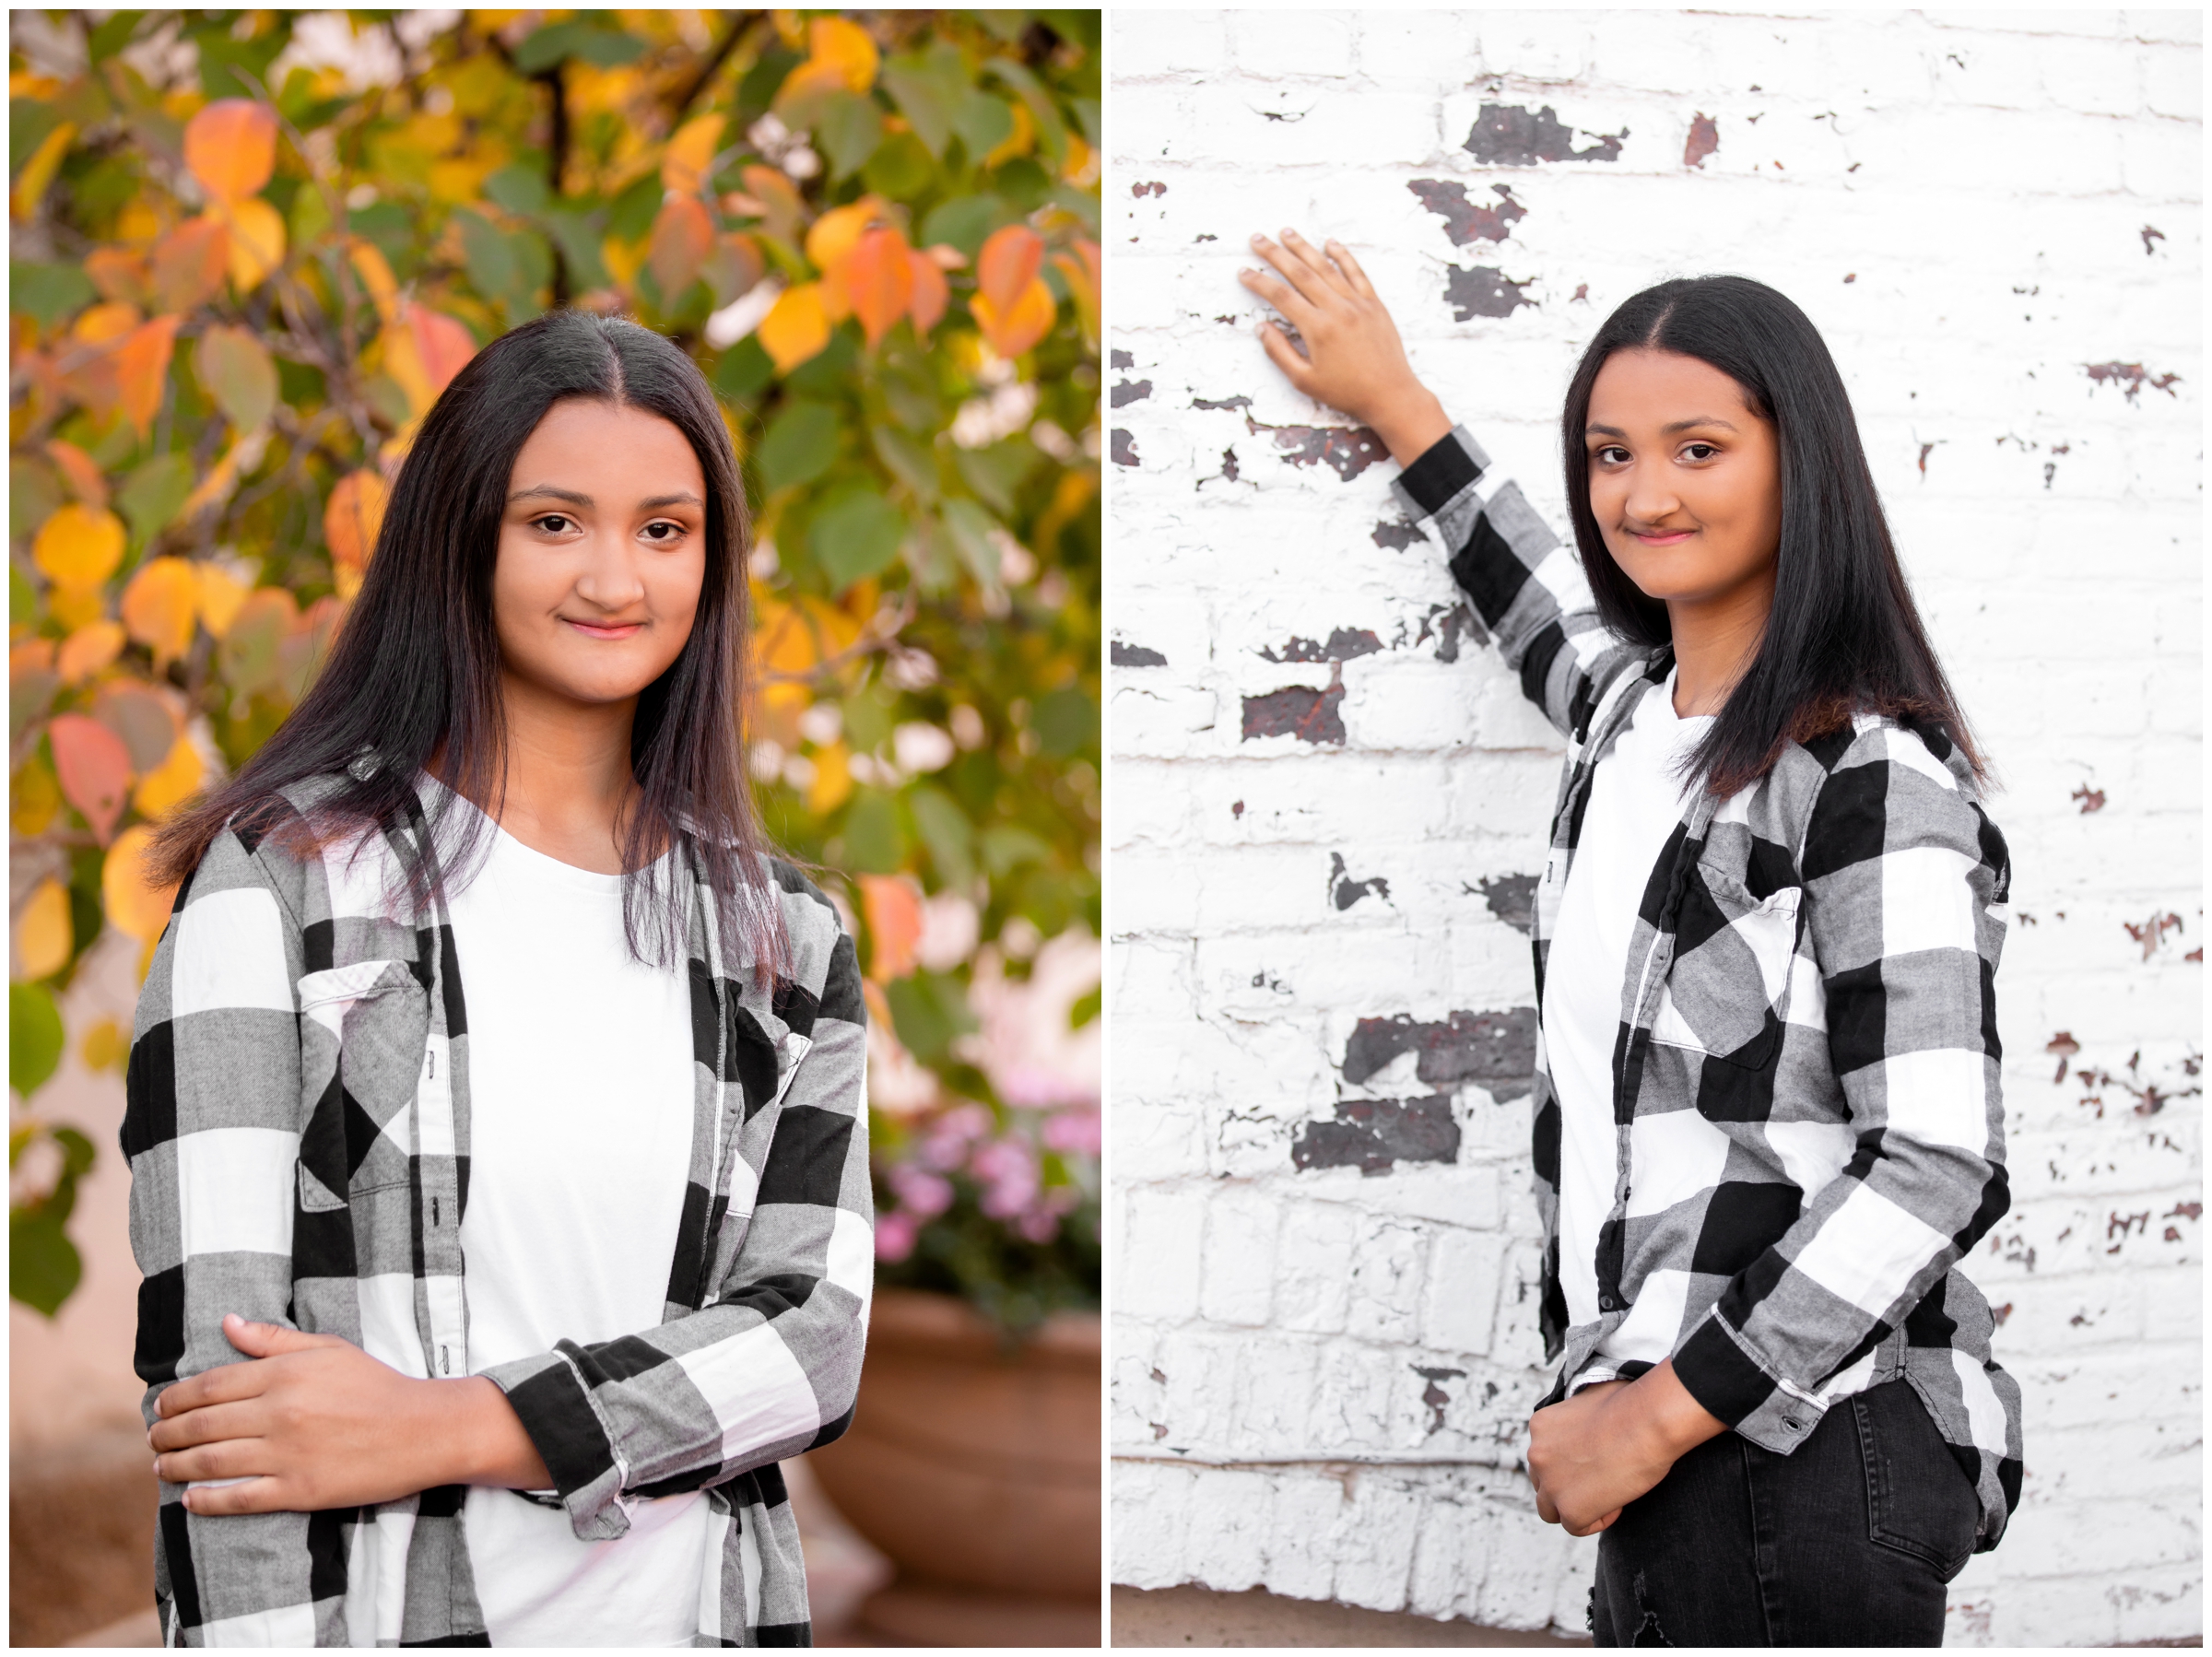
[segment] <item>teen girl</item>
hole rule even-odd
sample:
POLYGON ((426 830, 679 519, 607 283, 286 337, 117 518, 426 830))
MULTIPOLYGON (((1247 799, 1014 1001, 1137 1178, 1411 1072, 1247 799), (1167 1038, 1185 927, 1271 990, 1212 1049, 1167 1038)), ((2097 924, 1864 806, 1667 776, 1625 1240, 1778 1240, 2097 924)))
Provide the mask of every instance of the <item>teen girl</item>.
POLYGON ((841 1431, 857 1387, 873 1258, 864 1093, 864 1016, 853 946, 823 895, 761 851, 741 761, 747 519, 729 438, 700 373, 677 347, 635 323, 558 311, 500 338, 462 370, 429 415, 398 476, 366 581, 321 678, 252 763, 166 831, 160 851, 182 887, 140 999, 128 1076, 133 1246, 144 1274, 136 1357, 161 1487, 156 1592, 170 1644, 807 1644, 799 1544, 776 1463, 841 1431))
POLYGON ((1990 1358, 1991 1310, 1955 1263, 2007 1209, 1993 981, 2006 923, 2008 853, 1980 803, 1983 766, 1919 621, 1892 546, 1838 370, 1804 312, 1775 290, 1739 276, 1670 281, 1630 298, 1603 325, 1569 385, 1562 430, 1576 563, 1411 370, 1386 310, 1347 251, 1286 235, 1253 244, 1278 275, 1243 275, 1302 337, 1263 323, 1265 349, 1298 389, 1373 428, 1404 470, 1394 488, 1451 549, 1451 567, 1525 690, 1567 738, 1566 769, 1533 925, 1540 1021, 1533 1159, 1546 1236, 1541 1323, 1560 1375, 1530 1424, 1529 1468, 1543 1519, 1600 1539, 1592 1621, 1598 1644, 1940 1644, 1947 1583, 1972 1552, 1994 1546, 2019 1493, 2019 1390, 1990 1358))

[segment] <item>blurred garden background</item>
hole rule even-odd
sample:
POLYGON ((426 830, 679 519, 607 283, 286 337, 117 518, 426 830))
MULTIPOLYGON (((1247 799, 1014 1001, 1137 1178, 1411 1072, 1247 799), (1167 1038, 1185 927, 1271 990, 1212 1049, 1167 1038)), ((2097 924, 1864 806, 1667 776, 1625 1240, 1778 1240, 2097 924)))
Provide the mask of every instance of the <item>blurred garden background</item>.
POLYGON ((1097 11, 439 11, 10 13, 10 897, 12 1637, 17 1644, 151 1635, 116 1622, 150 1609, 152 1492, 130 1362, 137 1281, 124 1235, 128 1171, 116 1146, 133 999, 169 905, 138 867, 152 824, 255 751, 313 676, 371 553, 387 484, 438 391, 484 343, 555 305, 620 311, 679 340, 719 392, 754 499, 757 703, 747 738, 768 828, 846 907, 867 970, 881 1294, 856 1430, 799 1482, 822 1638, 863 1643, 1095 1643, 1098 1583, 1100 566, 1100 29, 1097 11))

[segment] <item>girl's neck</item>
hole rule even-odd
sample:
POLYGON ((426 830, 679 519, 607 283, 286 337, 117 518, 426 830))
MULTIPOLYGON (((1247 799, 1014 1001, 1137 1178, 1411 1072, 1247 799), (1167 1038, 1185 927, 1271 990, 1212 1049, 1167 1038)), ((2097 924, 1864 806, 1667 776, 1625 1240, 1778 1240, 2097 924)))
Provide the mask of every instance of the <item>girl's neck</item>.
POLYGON ((509 675, 503 676, 505 739, 505 787, 494 816, 502 828, 525 846, 572 866, 605 874, 623 873, 622 836, 638 792, 631 767, 630 744, 637 699, 605 704, 582 704, 552 696, 509 675))
POLYGON ((1760 575, 1723 594, 1698 601, 1667 601, 1677 665, 1674 710, 1679 718, 1718 713, 1757 652, 1771 611, 1774 589, 1774 566, 1770 562, 1760 575))

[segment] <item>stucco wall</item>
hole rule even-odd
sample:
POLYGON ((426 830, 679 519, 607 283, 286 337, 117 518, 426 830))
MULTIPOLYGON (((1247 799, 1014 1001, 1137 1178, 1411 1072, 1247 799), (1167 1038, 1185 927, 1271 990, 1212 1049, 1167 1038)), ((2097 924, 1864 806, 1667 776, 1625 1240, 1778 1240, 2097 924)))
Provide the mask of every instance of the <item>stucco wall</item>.
POLYGON ((1350 243, 1399 317, 1417 366, 1558 525, 1557 407, 1575 355, 1611 306, 1664 276, 1735 269, 1781 286, 1811 313, 1841 364, 1924 614, 2006 786, 1992 803, 2014 851, 2017 923, 1999 978, 2015 1207, 1968 1263, 2002 1316, 1996 1347, 2028 1400, 2025 1503, 2001 1550, 1976 1558, 1953 1588, 1952 1643, 2088 1643, 2185 1636, 2200 1629, 2200 117, 2196 13, 1693 14, 1119 13, 1112 22, 1111 812, 1114 1580, 1143 1587, 1193 1582, 1579 1633, 1593 1548, 1536 1522, 1516 1460, 1540 1369, 1524 1094, 1533 1032, 1524 908, 1557 779, 1559 746, 1471 626, 1434 546, 1399 522, 1380 449, 1289 390, 1251 337, 1259 309, 1233 281, 1251 231, 1291 225, 1350 243))

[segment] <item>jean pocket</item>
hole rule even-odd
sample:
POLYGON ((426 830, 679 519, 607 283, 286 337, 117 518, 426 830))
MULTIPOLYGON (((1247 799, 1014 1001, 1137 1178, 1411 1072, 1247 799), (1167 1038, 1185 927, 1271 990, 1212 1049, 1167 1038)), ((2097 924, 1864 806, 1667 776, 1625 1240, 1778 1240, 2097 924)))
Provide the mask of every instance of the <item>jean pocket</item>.
POLYGON ((1923 1559, 1947 1583, 1961 1570, 1972 1553, 1981 1517, 1980 1496, 1908 1382, 1897 1380, 1852 1397, 1865 1471, 1870 1539, 1877 1545, 1923 1559))

